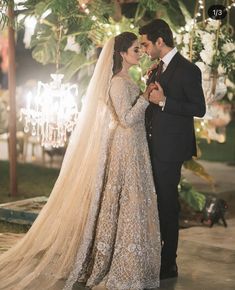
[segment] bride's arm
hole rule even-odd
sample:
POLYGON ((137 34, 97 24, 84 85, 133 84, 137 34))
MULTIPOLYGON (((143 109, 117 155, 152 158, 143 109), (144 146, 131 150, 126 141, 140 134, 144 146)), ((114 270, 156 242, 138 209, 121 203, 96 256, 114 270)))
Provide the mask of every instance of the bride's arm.
POLYGON ((132 126, 139 121, 144 119, 144 114, 145 110, 149 104, 149 102, 142 96, 139 97, 137 101, 134 105, 132 105, 131 100, 132 99, 130 95, 129 94, 128 85, 124 79, 120 78, 115 78, 112 82, 110 90, 110 95, 113 106, 120 122, 122 126, 126 127, 130 127, 132 126))

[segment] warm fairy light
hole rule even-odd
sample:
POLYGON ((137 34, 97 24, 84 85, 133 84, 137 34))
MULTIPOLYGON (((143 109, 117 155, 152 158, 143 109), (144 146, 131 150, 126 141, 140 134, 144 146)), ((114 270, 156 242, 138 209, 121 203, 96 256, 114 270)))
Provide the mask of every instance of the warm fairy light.
POLYGON ((87 8, 83 11, 87 14, 91 13, 89 12, 91 11, 87 8))
POLYGON ((51 76, 53 80, 49 83, 38 82, 37 94, 33 98, 32 92, 28 93, 27 98, 26 108, 22 108, 20 119, 24 121, 24 131, 27 133, 31 131, 32 136, 37 136, 38 141, 42 140, 40 145, 44 146, 63 147, 67 140, 67 133, 72 132, 77 121, 78 113, 77 105, 74 98, 78 93, 77 85, 62 84, 63 74, 52 74, 51 76))

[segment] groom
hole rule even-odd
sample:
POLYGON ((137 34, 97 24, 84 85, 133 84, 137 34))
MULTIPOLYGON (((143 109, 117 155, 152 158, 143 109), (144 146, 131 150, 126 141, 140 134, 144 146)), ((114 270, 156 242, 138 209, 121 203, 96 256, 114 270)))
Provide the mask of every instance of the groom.
POLYGON ((159 214, 162 244, 162 253, 160 279, 164 279, 178 276, 178 270, 176 262, 178 241, 179 223, 179 214, 178 185, 180 181, 182 164, 186 160, 190 160, 192 156, 196 156, 196 145, 193 116, 203 117, 205 113, 205 102, 201 82, 201 73, 198 67, 184 58, 177 50, 174 46, 172 31, 167 23, 160 19, 155 19, 150 23, 140 28, 141 42, 145 53, 149 55, 153 61, 157 59, 161 60, 157 67, 152 71, 149 77, 148 84, 152 83, 156 83, 156 88, 149 95, 150 104, 146 110, 146 128, 156 189, 158 200, 159 214))

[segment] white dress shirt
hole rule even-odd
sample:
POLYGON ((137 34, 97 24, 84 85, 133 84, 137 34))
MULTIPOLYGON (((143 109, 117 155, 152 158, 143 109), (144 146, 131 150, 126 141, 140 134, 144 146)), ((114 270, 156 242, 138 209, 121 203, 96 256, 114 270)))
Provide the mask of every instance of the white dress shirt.
POLYGON ((164 72, 172 59, 177 52, 177 48, 176 47, 174 48, 165 55, 161 60, 164 62, 163 67, 163 72, 164 72))
MULTIPOLYGON (((164 64, 163 63, 163 68, 162 72, 164 72, 172 59, 175 55, 177 53, 177 49, 176 47, 174 48, 165 55, 161 60, 162 60, 164 64)), ((165 95, 166 99, 162 107, 162 110, 163 112, 166 104, 167 98, 165 95)))

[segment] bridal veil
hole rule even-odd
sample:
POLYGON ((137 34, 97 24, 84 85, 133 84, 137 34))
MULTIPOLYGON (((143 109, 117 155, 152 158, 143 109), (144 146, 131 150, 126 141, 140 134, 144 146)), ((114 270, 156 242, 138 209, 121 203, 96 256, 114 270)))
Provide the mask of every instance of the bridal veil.
POLYGON ((13 289, 17 290, 26 289, 46 290, 71 289, 83 267, 87 252, 91 248, 93 230, 99 209, 99 202, 102 190, 107 147, 109 142, 111 117, 107 104, 109 100, 109 89, 112 76, 114 38, 112 38, 105 45, 100 55, 88 88, 84 104, 76 127, 71 137, 61 170, 47 203, 41 211, 38 217, 26 235, 11 249, 0 256, 0 289, 13 289))

